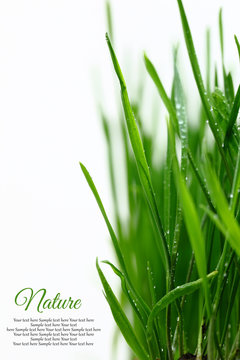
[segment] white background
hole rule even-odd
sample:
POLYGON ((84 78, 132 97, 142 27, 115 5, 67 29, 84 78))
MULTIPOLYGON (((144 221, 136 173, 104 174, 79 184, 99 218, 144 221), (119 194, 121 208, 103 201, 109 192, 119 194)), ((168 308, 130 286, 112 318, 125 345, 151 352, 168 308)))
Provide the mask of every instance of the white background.
MULTIPOLYGON (((81 172, 78 161, 82 161, 90 171, 100 192, 111 219, 112 206, 110 196, 105 144, 96 104, 100 102, 114 123, 116 119, 116 82, 105 41, 106 22, 104 1, 96 0, 0 0, 0 235, 1 241, 0 264, 1 301, 0 305, 1 327, 0 338, 1 348, 5 360, 20 359, 32 359, 32 350, 14 352, 5 330, 13 316, 38 316, 33 309, 28 314, 14 304, 14 297, 19 290, 25 287, 32 287, 35 291, 45 286, 51 299, 59 291, 63 297, 81 297, 83 305, 79 312, 82 316, 93 316, 102 328, 102 334, 93 350, 81 349, 77 352, 70 350, 53 351, 48 350, 34 351, 34 359, 46 358, 96 360, 111 360, 111 340, 114 329, 114 323, 103 295, 95 267, 95 258, 114 260, 108 234, 100 213, 81 172)), ((113 13, 117 53, 129 86, 130 96, 135 94, 139 71, 143 71, 142 54, 144 49, 156 65, 163 82, 169 91, 172 77, 172 46, 180 41, 182 62, 180 66, 185 80, 184 85, 189 92, 196 93, 189 69, 176 0, 123 0, 113 2, 113 13)), ((201 65, 204 69, 205 55, 204 41, 206 26, 212 27, 212 52, 218 64, 220 57, 218 35, 218 8, 223 5, 226 43, 226 62, 234 74, 236 84, 239 77, 237 52, 233 40, 234 32, 240 37, 239 20, 239 6, 237 1, 203 0, 199 1, 185 0, 184 4, 188 15, 201 65)), ((193 117, 197 102, 191 96, 188 106, 193 117)), ((65 312, 57 313, 47 312, 44 316, 64 316, 65 312)), ((116 286, 115 278, 108 273, 108 278, 116 286)), ((154 92, 153 86, 149 82, 148 87, 154 92)), ((118 358, 124 359, 123 352, 118 358)))

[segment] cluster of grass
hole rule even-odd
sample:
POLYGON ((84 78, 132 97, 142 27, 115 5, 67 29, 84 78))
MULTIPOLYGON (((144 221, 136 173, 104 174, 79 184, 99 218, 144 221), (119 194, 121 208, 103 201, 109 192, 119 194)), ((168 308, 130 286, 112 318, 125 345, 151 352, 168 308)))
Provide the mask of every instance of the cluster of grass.
MULTIPOLYGON (((231 73, 227 72, 224 62, 224 51, 222 17, 221 11, 219 17, 220 40, 222 59, 223 90, 219 88, 219 74, 216 69, 214 83, 211 85, 210 62, 208 62, 206 87, 203 81, 186 14, 181 0, 177 0, 190 63, 201 100, 202 108, 199 112, 197 129, 189 124, 185 103, 185 98, 177 65, 177 53, 174 54, 174 76, 171 95, 167 94, 154 66, 145 54, 144 59, 146 68, 168 112, 167 126, 168 140, 166 154, 159 154, 166 161, 153 162, 154 144, 154 137, 146 134, 143 127, 140 113, 141 101, 137 99, 134 104, 130 104, 126 84, 108 34, 106 38, 115 72, 120 84, 124 118, 120 116, 122 137, 124 145, 128 191, 129 218, 127 223, 120 217, 114 173, 113 143, 111 138, 110 123, 106 116, 102 115, 108 150, 112 191, 115 207, 116 233, 113 229, 96 188, 86 168, 81 164, 82 170, 98 204, 109 231, 118 261, 117 266, 105 260, 121 281, 122 294, 119 300, 115 296, 98 262, 97 268, 104 290, 105 295, 117 325, 136 358, 140 360, 191 358, 217 360, 231 360, 240 358, 240 292, 239 288, 240 272, 240 194, 240 156, 238 118, 240 103, 240 87, 235 91, 231 73), (213 143, 209 146, 205 140, 210 129, 213 136, 213 143), (126 317, 126 310, 129 306, 133 312, 126 317), (181 155, 176 154, 180 143, 181 155)), ((240 56, 240 45, 235 35, 236 46, 240 56)))

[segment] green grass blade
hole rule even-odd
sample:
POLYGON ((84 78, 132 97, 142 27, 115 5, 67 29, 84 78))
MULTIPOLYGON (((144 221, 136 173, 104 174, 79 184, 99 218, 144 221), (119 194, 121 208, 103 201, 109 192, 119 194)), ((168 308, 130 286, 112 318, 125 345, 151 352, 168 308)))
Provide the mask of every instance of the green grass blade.
POLYGON ((222 62, 223 67, 224 65, 224 44, 223 29, 222 12, 222 7, 219 12, 219 28, 220 44, 221 54, 222 62))
MULTIPOLYGON (((175 301, 179 298, 190 294, 199 289, 203 283, 203 279, 202 278, 198 279, 198 280, 184 284, 184 285, 179 286, 172 290, 158 301, 157 303, 153 308, 148 319, 147 330, 147 334, 148 338, 151 342, 154 321, 162 310, 175 301)), ((217 271, 215 271, 207 275, 208 280, 212 279, 213 278, 217 275, 217 271)))
POLYGON ((228 357, 228 360, 235 360, 237 357, 239 353, 240 336, 240 324, 239 324, 237 333, 235 339, 234 339, 232 347, 228 357))
POLYGON ((95 198, 107 226, 109 233, 111 237, 114 248, 120 265, 125 274, 127 274, 127 272, 125 264, 122 253, 120 249, 118 241, 107 215, 100 197, 93 181, 90 175, 85 166, 81 163, 80 164, 81 168, 84 175, 93 194, 95 198))
POLYGON ((218 73, 217 66, 215 66, 214 77, 214 84, 215 88, 218 88, 219 86, 218 77, 218 73))
POLYGON ((164 194, 163 192, 164 199, 163 203, 164 209, 164 216, 163 218, 164 222, 164 226, 166 230, 166 238, 168 242, 169 245, 170 243, 170 239, 171 235, 170 231, 171 227, 170 225, 171 209, 171 184, 172 186, 171 180, 172 174, 171 161, 171 157, 169 143, 167 145, 167 154, 164 167, 164 177, 163 186, 164 194))
MULTIPOLYGON (((181 144, 181 174, 185 179, 187 174, 188 158, 188 137, 187 118, 185 104, 184 94, 181 82, 176 63, 177 59, 177 52, 174 58, 175 59, 174 64, 174 75, 173 88, 174 100, 179 129, 181 144)), ((175 268, 176 262, 181 229, 182 225, 182 210, 180 204, 178 204, 175 227, 172 254, 172 262, 173 268, 175 268)), ((172 269, 172 273, 174 277, 175 270, 176 269, 172 269)))
POLYGON ((111 262, 107 261, 101 261, 104 263, 109 265, 117 276, 120 278, 121 282, 122 289, 125 294, 127 297, 132 307, 136 313, 139 319, 145 328, 145 327, 147 323, 147 319, 150 313, 150 310, 148 306, 144 303, 144 304, 136 297, 134 292, 131 287, 129 287, 127 280, 123 273, 112 264, 111 262))
POLYGON ((153 274, 149 261, 148 260, 147 266, 148 282, 151 298, 152 305, 153 307, 156 303, 157 302, 156 287, 154 279, 153 274))
POLYGON ((212 111, 210 100, 207 95, 207 93, 204 86, 202 77, 198 61, 193 42, 191 32, 186 15, 183 5, 181 0, 177 0, 181 17, 184 34, 186 45, 194 76, 196 83, 202 102, 206 115, 209 120, 209 124, 217 144, 219 151, 221 155, 226 168, 227 173, 230 181, 232 180, 231 174, 228 165, 224 151, 223 151, 221 138, 218 132, 218 125, 215 121, 212 111))
POLYGON ((223 345, 227 332, 228 327, 229 325, 231 313, 233 309, 235 300, 236 300, 236 297, 239 284, 239 279, 240 279, 237 273, 238 272, 235 272, 234 277, 231 284, 231 288, 229 296, 229 302, 227 308, 224 327, 221 339, 221 345, 223 345))
POLYGON ((101 118, 105 136, 106 139, 107 149, 108 162, 109 172, 110 181, 112 193, 113 203, 114 207, 115 217, 117 225, 118 234, 120 237, 121 231, 120 221, 119 210, 118 201, 116 185, 114 168, 113 149, 112 138, 111 138, 109 122, 101 110, 101 118))
POLYGON ((195 205, 193 201, 192 197, 180 172, 177 159, 175 145, 175 141, 173 131, 171 128, 171 123, 169 126, 171 137, 171 142, 175 156, 173 158, 173 166, 175 181, 183 211, 184 217, 185 222, 189 237, 192 248, 194 252, 199 275, 199 277, 203 278, 203 286, 208 314, 210 316, 211 313, 210 296, 207 278, 206 279, 207 266, 206 262, 205 245, 203 235, 201 230, 201 226, 195 205))
POLYGON ((146 196, 152 214, 156 224, 162 241, 157 241, 157 245, 164 264, 166 270, 169 270, 170 258, 169 253, 165 236, 161 220, 159 214, 157 206, 153 188, 150 174, 142 142, 136 122, 130 103, 124 78, 114 51, 109 38, 106 34, 106 38, 114 68, 120 84, 121 90, 122 102, 124 110, 128 131, 131 143, 135 157, 138 169, 140 180, 146 196))
POLYGON ((113 26, 112 11, 110 1, 106 1, 106 12, 107 22, 108 32, 112 40, 112 43, 114 38, 113 30, 113 26))
POLYGON ((118 242, 117 238, 108 218, 100 197, 93 181, 90 175, 85 167, 81 162, 80 164, 81 168, 85 177, 94 196, 96 200, 100 210, 102 214, 109 231, 114 247, 119 263, 126 277, 127 283, 132 294, 136 301, 139 305, 141 307, 142 313, 146 313, 147 314, 149 313, 149 309, 146 304, 143 300, 137 293, 134 289, 131 282, 128 274, 123 256, 120 248, 118 242))
POLYGON ((176 115, 178 122, 180 136, 181 142, 181 149, 182 153, 181 158, 181 169, 183 173, 183 175, 186 175, 187 165, 187 159, 188 139, 187 118, 185 104, 184 94, 180 78, 177 67, 176 62, 175 61, 174 72, 174 96, 176 111, 176 115))
POLYGON ((215 172, 212 167, 209 161, 207 161, 206 169, 205 171, 207 180, 211 194, 211 196, 215 204, 215 207, 220 218, 225 227, 228 229, 229 236, 227 238, 231 246, 236 252, 240 257, 240 228, 229 206, 222 188, 217 177, 215 172))
POLYGON ((232 105, 234 101, 234 86, 232 76, 230 72, 225 76, 224 82, 225 80, 225 90, 226 98, 227 98, 230 105, 232 105))
POLYGON ((236 35, 234 35, 235 42, 237 47, 239 58, 240 61, 240 44, 236 35))
POLYGON ((173 126, 174 126, 176 132, 179 133, 178 126, 178 124, 176 114, 174 107, 165 90, 156 70, 154 66, 147 56, 148 55, 144 54, 144 59, 146 68, 155 85, 164 104, 173 122, 173 126))
POLYGON ((227 128, 226 134, 225 141, 229 138, 232 132, 232 130, 237 120, 238 115, 240 106, 240 85, 239 85, 234 101, 231 112, 229 122, 227 128))
POLYGON ((211 200, 207 187, 202 177, 198 168, 195 164, 193 157, 189 149, 188 151, 188 157, 194 173, 198 181, 201 188, 206 199, 208 204, 213 211, 215 211, 214 207, 211 200))
POLYGON ((235 170, 234 175, 232 187, 230 199, 230 207, 233 213, 235 213, 235 209, 240 190, 240 148, 239 146, 237 158, 235 166, 235 170))
POLYGON ((211 89, 211 42, 210 31, 211 30, 207 29, 206 36, 206 71, 206 84, 207 92, 210 93, 211 89))
POLYGON ((201 207, 209 217, 212 221, 218 228, 221 231, 223 235, 227 237, 227 230, 221 222, 217 214, 211 211, 210 209, 203 205, 201 205, 201 207))
POLYGON ((113 315, 114 319, 126 341, 135 354, 137 355, 139 359, 144 360, 150 360, 146 352, 138 340, 130 323, 121 306, 113 292, 104 275, 99 265, 97 259, 96 265, 98 272, 100 278, 105 292, 106 297, 113 315))

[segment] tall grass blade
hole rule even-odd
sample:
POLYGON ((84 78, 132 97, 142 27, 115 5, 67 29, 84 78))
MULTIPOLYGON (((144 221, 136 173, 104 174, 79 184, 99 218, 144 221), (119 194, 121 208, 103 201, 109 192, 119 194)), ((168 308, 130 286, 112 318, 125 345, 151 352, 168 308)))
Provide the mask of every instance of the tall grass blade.
POLYGON ((181 82, 176 63, 176 61, 175 60, 174 71, 174 96, 176 111, 176 115, 178 122, 180 136, 181 144, 181 168, 183 175, 186 175, 187 166, 188 140, 187 118, 186 112, 184 94, 181 82))
POLYGON ((84 175, 93 194, 95 198, 107 226, 109 233, 111 237, 114 248, 120 265, 125 274, 127 274, 127 272, 125 264, 122 253, 120 249, 118 241, 107 215, 100 197, 93 181, 88 171, 85 166, 81 163, 80 162, 80 166, 84 175))
POLYGON ((146 68, 155 85, 164 104, 173 122, 173 126, 174 126, 176 132, 179 133, 178 124, 176 114, 174 107, 165 90, 156 70, 154 66, 147 56, 148 55, 144 54, 144 59, 146 68))
POLYGON ((114 43, 113 25, 112 12, 110 1, 106 1, 106 12, 107 22, 108 32, 111 38, 113 43, 114 43))
POLYGON ((212 167, 209 161, 207 161, 206 170, 206 176, 209 187, 213 201, 214 201, 217 212, 221 220, 224 225, 228 230, 229 235, 227 238, 231 246, 236 252, 240 257, 240 228, 232 212, 229 208, 229 206, 222 188, 212 167))
POLYGON ((214 207, 212 203, 212 201, 210 197, 209 192, 201 174, 200 173, 199 169, 196 165, 194 161, 193 157, 189 149, 188 152, 188 157, 194 173, 198 181, 204 195, 210 208, 214 211, 215 211, 214 207))
POLYGON ((155 305, 157 301, 156 288, 155 281, 153 275, 153 273, 149 262, 148 261, 147 266, 148 280, 149 288, 151 296, 152 307, 153 306, 155 305))
POLYGON ((120 84, 121 90, 122 102, 128 130, 129 135, 131 143, 135 157, 138 169, 140 180, 143 188, 152 213, 154 219, 162 241, 157 241, 157 245, 165 267, 167 269, 169 269, 170 260, 169 253, 164 232, 161 220, 159 215, 151 179, 149 169, 144 151, 142 142, 136 122, 130 103, 128 96, 126 85, 117 59, 109 38, 106 34, 106 38, 114 68, 120 84))
POLYGON ((203 83, 203 81, 199 65, 195 49, 192 38, 191 32, 186 15, 183 5, 181 0, 177 0, 178 4, 183 27, 184 35, 189 57, 191 64, 196 83, 202 102, 204 108, 208 119, 209 120, 209 124, 217 144, 218 148, 223 160, 230 182, 232 178, 227 161, 224 151, 223 151, 221 138, 218 132, 218 125, 215 121, 212 111, 212 107, 203 83))
POLYGON ((219 12, 219 28, 220 44, 221 54, 222 62, 223 67, 224 65, 224 45, 223 28, 222 11, 222 7, 219 12))
POLYGON ((174 134, 170 123, 169 126, 171 138, 171 142, 175 155, 173 158, 173 167, 175 179, 176 186, 178 190, 179 196, 183 211, 184 217, 185 222, 189 237, 192 248, 194 252, 199 275, 203 280, 203 286, 205 297, 206 304, 208 315, 210 318, 211 311, 210 296, 207 278, 206 276, 207 268, 205 249, 205 245, 200 223, 196 208, 191 195, 181 174, 179 168, 176 154, 174 134))
POLYGON ((150 360, 146 352, 138 340, 130 323, 119 303, 111 288, 106 279, 99 265, 97 259, 96 265, 98 272, 100 278, 105 292, 106 297, 113 315, 114 319, 126 341, 135 354, 137 355, 139 359, 144 360, 150 360))
POLYGON ((94 196, 108 228, 109 233, 111 237, 114 248, 121 268, 125 275, 129 290, 141 309, 145 314, 149 314, 149 310, 146 304, 142 298, 137 292, 134 288, 129 277, 128 273, 122 253, 117 238, 108 218, 100 197, 93 181, 89 173, 85 167, 81 162, 80 164, 81 168, 85 177, 94 196))
POLYGON ((233 180, 231 193, 230 200, 230 208, 234 214, 235 212, 235 210, 238 198, 239 198, 240 190, 240 146, 238 149, 238 153, 236 162, 234 176, 233 180))

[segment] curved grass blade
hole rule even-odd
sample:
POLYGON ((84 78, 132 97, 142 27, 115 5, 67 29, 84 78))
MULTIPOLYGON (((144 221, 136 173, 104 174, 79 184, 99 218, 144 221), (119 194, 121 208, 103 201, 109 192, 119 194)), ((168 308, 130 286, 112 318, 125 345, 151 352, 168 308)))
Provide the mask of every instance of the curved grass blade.
POLYGON ((144 54, 144 59, 146 68, 150 76, 155 84, 161 98, 166 108, 169 113, 171 120, 172 118, 174 129, 175 127, 175 131, 179 134, 179 131, 177 118, 176 113, 174 107, 165 90, 156 70, 154 66, 147 56, 148 55, 144 54))
MULTIPOLYGON (((172 290, 158 301, 156 305, 153 308, 148 318, 147 331, 148 340, 150 340, 151 342, 152 336, 153 326, 155 318, 157 317, 162 310, 175 301, 179 298, 190 294, 199 289, 203 283, 203 279, 202 278, 198 279, 198 280, 184 284, 184 285, 179 286, 172 290)), ((213 272, 207 275, 207 279, 209 280, 213 278, 217 275, 218 271, 213 271, 213 272)))
POLYGON ((81 168, 85 177, 94 196, 108 228, 109 233, 111 237, 116 254, 120 265, 123 272, 126 277, 127 282, 130 289, 134 296, 137 300, 146 313, 148 313, 148 308, 144 301, 141 297, 134 289, 131 282, 128 274, 123 256, 120 248, 118 242, 117 238, 108 218, 100 197, 93 181, 90 175, 85 167, 81 162, 80 164, 81 168))
POLYGON ((206 169, 206 176, 211 194, 211 196, 215 204, 215 207, 219 216, 219 217, 224 225, 228 230, 229 235, 227 238, 231 246, 236 252, 240 257, 240 229, 239 225, 234 217, 234 215, 229 206, 224 193, 215 172, 212 168, 209 160, 207 160, 206 169))
POLYGON ((108 302, 113 315, 114 319, 126 341, 130 347, 139 359, 144 360, 150 360, 146 352, 142 346, 139 342, 129 321, 121 307, 118 301, 106 279, 98 263, 98 258, 96 261, 96 266, 105 292, 106 298, 108 302))
POLYGON ((125 264, 121 250, 119 246, 117 238, 113 229, 111 225, 107 215, 100 197, 93 181, 89 173, 84 165, 80 162, 80 166, 86 179, 91 190, 95 198, 100 210, 102 214, 106 224, 111 237, 116 254, 120 265, 125 274, 127 274, 127 272, 125 264))
POLYGON ((181 0, 177 0, 181 17, 185 40, 188 52, 189 57, 193 72, 196 83, 202 102, 206 115, 209 120, 209 124, 216 142, 227 172, 228 177, 231 183, 232 178, 223 148, 222 147, 222 143, 221 138, 218 132, 218 125, 215 121, 213 114, 211 110, 212 109, 211 104, 204 86, 202 77, 197 57, 194 46, 190 28, 188 22, 184 8, 181 0))
POLYGON ((143 145, 130 103, 124 78, 121 71, 119 64, 109 38, 106 33, 106 38, 112 60, 114 68, 120 84, 121 90, 122 102, 126 120, 129 135, 131 143, 135 157, 138 169, 140 180, 146 196, 151 212, 156 224, 162 241, 157 241, 157 246, 159 250, 166 270, 168 271, 170 262, 170 258, 166 240, 161 220, 159 215, 151 179, 149 169, 144 151, 143 145))
POLYGON ((107 261, 101 261, 104 263, 109 265, 117 276, 120 278, 121 282, 122 289, 126 296, 127 296, 130 303, 144 327, 144 329, 145 329, 147 322, 148 317, 150 313, 150 311, 149 307, 145 304, 144 308, 141 302, 138 301, 138 298, 136 298, 134 293, 131 291, 131 287, 128 286, 127 280, 123 273, 112 264, 111 262, 107 261))
POLYGON ((240 61, 240 44, 236 35, 234 35, 235 42, 237 47, 239 58, 240 61))

